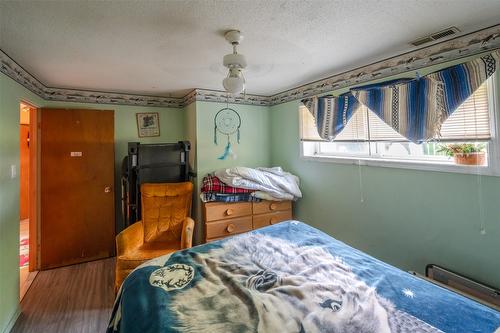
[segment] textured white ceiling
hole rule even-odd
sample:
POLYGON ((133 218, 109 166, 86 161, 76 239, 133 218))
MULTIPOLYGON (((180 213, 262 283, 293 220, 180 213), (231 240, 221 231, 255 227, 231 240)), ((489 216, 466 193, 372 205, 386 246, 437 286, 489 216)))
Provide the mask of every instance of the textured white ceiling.
POLYGON ((221 82, 226 73, 221 64, 223 55, 232 50, 222 36, 224 31, 231 28, 239 28, 245 37, 239 51, 246 55, 249 65, 246 75, 248 93, 270 95, 296 86, 414 49, 408 42, 428 34, 450 26, 457 26, 463 34, 500 23, 500 0, 408 0, 266 1, 200 1, 0 1, 0 48, 46 85, 53 87, 86 89, 169 96, 181 96, 193 88, 222 90, 221 82))

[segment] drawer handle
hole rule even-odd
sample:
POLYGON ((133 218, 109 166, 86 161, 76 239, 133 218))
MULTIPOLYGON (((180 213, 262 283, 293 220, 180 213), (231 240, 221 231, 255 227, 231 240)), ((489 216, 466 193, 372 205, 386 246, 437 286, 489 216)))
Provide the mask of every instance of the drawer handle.
POLYGON ((273 203, 270 205, 270 209, 272 210, 276 210, 278 207, 279 206, 275 203, 273 203))
POLYGON ((234 210, 232 209, 227 209, 225 213, 226 213, 227 216, 229 216, 233 214, 234 212, 234 210))
POLYGON ((279 218, 274 217, 270 219, 270 224, 274 224, 278 222, 279 222, 279 218))
POLYGON ((233 224, 229 224, 226 228, 226 229, 228 233, 233 233, 231 232, 235 231, 235 225, 233 224))

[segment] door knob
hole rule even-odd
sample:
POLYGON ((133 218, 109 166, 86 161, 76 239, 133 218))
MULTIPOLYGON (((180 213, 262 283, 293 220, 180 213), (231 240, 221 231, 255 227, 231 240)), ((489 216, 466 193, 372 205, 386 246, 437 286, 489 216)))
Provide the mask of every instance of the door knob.
POLYGON ((106 186, 104 189, 105 194, 106 193, 110 193, 112 190, 110 186, 106 186))

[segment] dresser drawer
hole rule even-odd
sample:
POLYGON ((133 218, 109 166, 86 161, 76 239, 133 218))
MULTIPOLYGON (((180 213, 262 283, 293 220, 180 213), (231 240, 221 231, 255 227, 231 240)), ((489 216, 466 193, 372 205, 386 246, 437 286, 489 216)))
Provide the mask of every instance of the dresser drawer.
POLYGON ((252 230, 252 219, 251 215, 246 217, 216 221, 206 223, 206 239, 210 240, 214 238, 224 237, 230 235, 250 231, 252 230))
POLYGON ((236 217, 252 215, 252 203, 250 202, 226 203, 212 202, 205 204, 205 215, 206 221, 214 221, 224 219, 228 219, 236 217))
POLYGON ((253 228, 255 229, 267 226, 278 223, 282 221, 288 220, 292 219, 292 214, 291 210, 286 210, 288 211, 281 211, 277 212, 258 215, 254 215, 253 218, 253 228))
MULTIPOLYGON (((226 238, 226 236, 224 237, 220 237, 208 239, 206 239, 206 243, 212 242, 214 241, 221 240, 226 238)), ((228 236, 230 236, 229 234, 228 236)))
POLYGON ((253 214, 260 214, 278 211, 291 210, 292 206, 292 205, 291 201, 261 201, 263 202, 253 203, 253 214))

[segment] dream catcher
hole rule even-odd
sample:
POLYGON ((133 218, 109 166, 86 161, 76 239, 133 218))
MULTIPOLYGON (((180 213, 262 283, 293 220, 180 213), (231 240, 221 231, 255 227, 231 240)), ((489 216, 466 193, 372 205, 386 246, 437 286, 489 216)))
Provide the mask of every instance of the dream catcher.
POLYGON ((217 112, 214 119, 214 142, 217 146, 217 133, 219 132, 227 137, 227 144, 222 155, 217 159, 221 160, 225 160, 229 156, 236 160, 237 155, 233 152, 230 139, 232 135, 236 134, 238 145, 240 142, 240 133, 241 119, 238 113, 234 110, 228 107, 226 107, 217 112))

